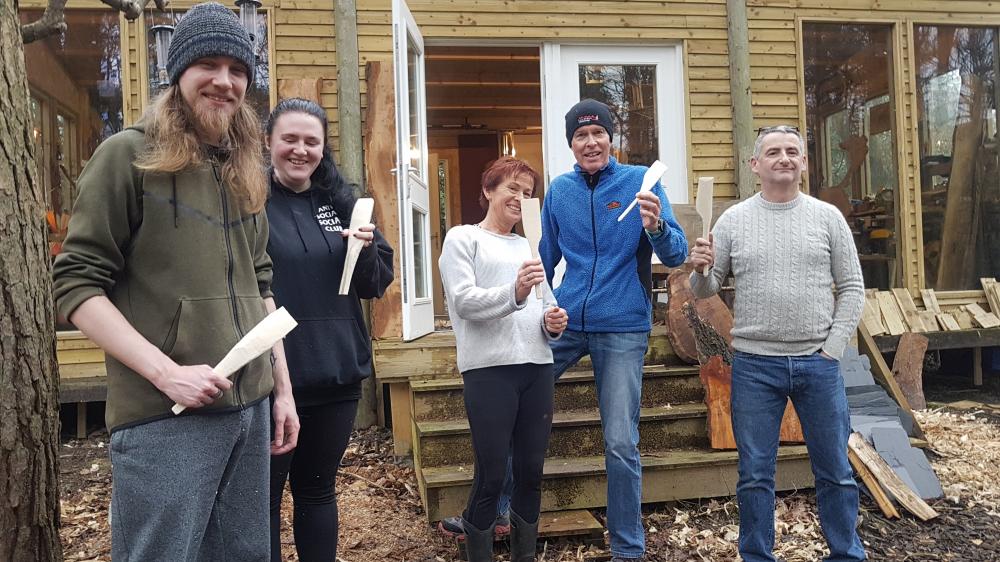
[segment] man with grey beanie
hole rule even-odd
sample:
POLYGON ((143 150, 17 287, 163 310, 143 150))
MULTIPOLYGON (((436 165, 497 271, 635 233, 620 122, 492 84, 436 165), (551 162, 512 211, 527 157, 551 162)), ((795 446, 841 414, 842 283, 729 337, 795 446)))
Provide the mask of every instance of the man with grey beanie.
POLYGON ((78 180, 79 190, 63 250, 54 263, 54 293, 59 312, 105 351, 108 392, 106 407, 113 480, 111 507, 112 557, 114 561, 269 561, 268 472, 269 454, 283 454, 295 447, 299 427, 281 343, 227 379, 210 368, 274 307, 270 287, 273 267, 266 253, 269 226, 263 209, 267 192, 259 121, 244 97, 252 82, 255 63, 252 42, 233 12, 218 3, 194 5, 178 24, 166 60, 170 84, 136 125, 116 134, 100 145, 78 180), (175 402, 188 408, 181 416, 170 412, 175 402))
POLYGON ((667 267, 679 266, 687 256, 686 238, 675 219, 663 188, 658 181, 649 192, 638 193, 647 167, 620 163, 610 154, 614 128, 610 107, 596 100, 586 98, 570 108, 565 117, 567 142, 577 161, 575 168, 551 181, 542 209, 542 237, 539 249, 547 279, 553 279, 555 266, 564 259, 567 265, 561 285, 553 291, 569 315, 569 325, 560 340, 551 342, 556 377, 586 355, 591 356, 596 382, 604 438, 608 504, 607 521, 613 562, 642 559, 645 551, 644 532, 641 519, 641 461, 638 448, 638 428, 643 366, 651 323, 651 257, 654 252, 667 267), (617 216, 635 199, 639 208, 620 221, 617 216))

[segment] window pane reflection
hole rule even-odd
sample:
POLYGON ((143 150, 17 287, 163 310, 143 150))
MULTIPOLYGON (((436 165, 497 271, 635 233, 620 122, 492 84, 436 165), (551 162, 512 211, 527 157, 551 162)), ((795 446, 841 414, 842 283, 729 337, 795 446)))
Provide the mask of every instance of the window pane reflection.
POLYGON ((580 99, 590 98, 603 102, 611 108, 615 121, 615 127, 612 144, 612 153, 621 163, 650 165, 659 157, 656 98, 656 65, 579 65, 580 99))
POLYGON ((410 151, 409 158, 411 167, 415 169, 414 173, 423 180, 424 170, 422 159, 423 151, 420 139, 420 133, 422 126, 420 115, 418 92, 417 88, 423 86, 419 74, 420 54, 416 45, 408 37, 407 62, 407 73, 409 108, 409 141, 410 151))
POLYGON ((414 275, 415 291, 415 298, 420 299, 429 297, 427 282, 428 273, 425 255, 427 251, 427 242, 425 236, 425 230, 427 226, 427 214, 415 208, 412 208, 413 234, 414 275))
POLYGON ((944 26, 917 26, 915 30, 915 59, 918 77, 916 81, 925 274, 927 287, 943 290, 979 289, 979 277, 995 277, 1000 269, 1000 180, 998 176, 996 64, 997 29, 944 26))
POLYGON ((897 196, 899 189, 894 113, 895 95, 892 73, 892 53, 891 26, 860 24, 804 24, 803 31, 804 70, 808 137, 809 183, 812 194, 838 207, 848 220, 855 237, 867 287, 886 289, 898 285, 901 269, 897 261, 897 196))

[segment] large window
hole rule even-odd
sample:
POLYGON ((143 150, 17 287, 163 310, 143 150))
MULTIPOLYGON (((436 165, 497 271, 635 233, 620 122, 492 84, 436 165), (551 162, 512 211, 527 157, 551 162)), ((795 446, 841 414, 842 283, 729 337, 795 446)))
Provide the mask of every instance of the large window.
POLYGON ((892 76, 892 41, 891 26, 866 24, 811 23, 803 25, 803 44, 810 189, 812 194, 837 206, 846 217, 854 233, 867 287, 886 289, 899 284, 900 268, 897 258, 897 204, 899 188, 894 115, 895 94, 892 76))
POLYGON ((650 165, 658 159, 659 153, 656 111, 656 65, 579 65, 580 97, 595 99, 608 104, 616 118, 612 147, 616 158, 622 163, 650 165))
POLYGON ((916 26, 915 33, 916 85, 924 251, 926 286, 941 290, 978 289, 980 277, 995 277, 1000 271, 1000 180, 998 176, 997 93, 997 29, 947 26, 916 26))
MULTIPOLYGON (((119 15, 108 9, 90 10, 67 9, 65 15, 67 30, 63 33, 25 45, 25 58, 28 80, 32 94, 31 104, 38 176, 46 193, 47 219, 53 256, 59 252, 76 194, 76 180, 86 161, 101 142, 124 127, 119 15)), ((39 19, 42 10, 20 10, 21 23, 39 19)))
MULTIPOLYGON (((260 10, 257 14, 257 32, 255 36, 255 43, 256 65, 254 72, 254 85, 247 90, 246 99, 255 110, 263 125, 270 113, 270 71, 269 58, 268 11, 260 10)), ((157 63, 155 41, 152 33, 148 33, 147 40, 147 78, 150 101, 158 95, 166 85, 161 83, 157 63)), ((158 24, 176 25, 185 13, 172 11, 167 14, 151 10, 146 15, 147 30, 158 24)))

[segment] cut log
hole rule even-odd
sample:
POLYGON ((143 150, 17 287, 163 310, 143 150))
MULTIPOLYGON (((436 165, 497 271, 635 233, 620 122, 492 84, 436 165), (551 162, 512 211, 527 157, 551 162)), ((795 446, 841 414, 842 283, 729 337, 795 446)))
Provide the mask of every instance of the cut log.
POLYGON ((891 293, 887 292, 877 292, 876 297, 887 329, 889 334, 895 336, 907 331, 905 322, 897 301, 891 293))
MULTIPOLYGON (((699 318, 694 307, 689 303, 682 311, 690 323, 695 338, 700 365, 700 376, 705 392, 705 400, 707 408, 707 426, 710 444, 713 449, 735 449, 736 445, 733 433, 731 413, 732 354, 726 341, 713 327, 699 318)), ((800 422, 789 399, 786 405, 779 432, 779 441, 785 443, 804 443, 800 422)))
POLYGON ((691 325, 682 311, 685 304, 694 303, 698 317, 711 326, 724 340, 727 346, 731 343, 731 332, 733 324, 732 314, 717 294, 705 299, 696 299, 690 288, 689 273, 685 267, 674 271, 668 276, 669 294, 667 317, 667 336, 676 355, 682 360, 691 364, 699 364, 698 350, 691 325))
POLYGON ((938 516, 937 512, 922 499, 908 486, 899 477, 871 445, 867 443, 860 433, 855 432, 849 437, 848 446, 871 472, 875 479, 904 507, 923 521, 927 521, 938 516))
POLYGON ((868 468, 864 464, 855 452, 849 448, 848 453, 849 461, 869 491, 884 515, 889 519, 900 518, 900 515, 885 491, 868 468))
POLYGON ((892 369, 892 373, 911 407, 915 409, 922 409, 927 408, 922 386, 922 373, 925 356, 929 342, 927 337, 920 334, 909 332, 901 335, 897 347, 892 369))

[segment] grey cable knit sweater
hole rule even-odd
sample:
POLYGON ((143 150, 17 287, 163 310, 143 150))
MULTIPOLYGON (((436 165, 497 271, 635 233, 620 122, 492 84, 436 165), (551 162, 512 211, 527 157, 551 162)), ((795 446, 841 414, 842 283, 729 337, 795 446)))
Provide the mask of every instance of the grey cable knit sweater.
POLYGON ((519 235, 500 235, 482 229, 475 225, 461 225, 448 230, 439 261, 439 266, 457 346, 457 364, 460 372, 486 367, 524 363, 549 364, 554 360, 547 340, 553 339, 544 328, 544 312, 557 304, 547 282, 541 284, 544 289, 541 301, 533 289, 522 304, 515 301, 515 282, 519 268, 531 255, 527 240, 519 235))
POLYGON ((735 280, 733 346, 736 350, 761 355, 807 355, 820 350, 839 360, 858 323, 864 306, 864 285, 856 249, 847 222, 835 207, 802 193, 788 203, 769 203, 759 194, 730 208, 720 216, 714 228, 715 263, 707 278, 697 271, 691 274, 692 291, 700 298, 715 294, 731 271, 735 280))

